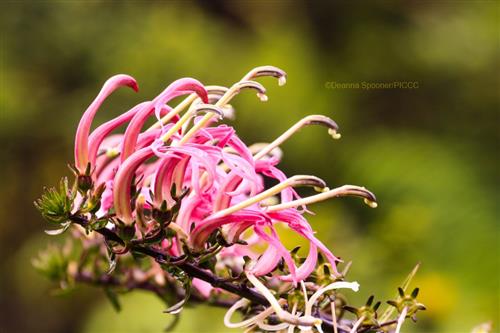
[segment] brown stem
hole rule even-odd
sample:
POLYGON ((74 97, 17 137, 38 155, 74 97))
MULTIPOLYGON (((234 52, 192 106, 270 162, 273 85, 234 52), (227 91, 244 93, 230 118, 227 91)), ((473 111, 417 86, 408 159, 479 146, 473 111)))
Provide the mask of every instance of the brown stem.
MULTIPOLYGON (((199 268, 195 263, 188 262, 186 256, 174 257, 173 258, 165 254, 151 246, 140 244, 129 243, 129 250, 134 252, 141 253, 154 259, 159 262, 174 265, 182 270, 193 278, 197 278, 209 283, 215 288, 219 288, 231 293, 247 299, 259 305, 269 306, 267 299, 260 294, 249 288, 244 284, 239 284, 228 281, 217 276, 207 270, 199 268)), ((112 276, 106 275, 102 276, 97 279, 88 274, 80 273, 75 277, 75 281, 99 285, 121 286, 121 282, 112 276)), ((165 290, 149 282, 143 282, 126 285, 128 289, 141 289, 151 291, 160 296, 164 295, 165 290)), ((122 245, 126 243, 112 230, 104 228, 93 230, 100 234, 107 240, 114 241, 122 245)), ((70 217, 71 221, 84 227, 87 227, 89 223, 85 217, 75 215, 70 217)), ((233 303, 227 301, 214 299, 209 303, 213 305, 225 307, 230 307, 233 303)), ((334 328, 331 321, 324 317, 322 326, 325 331, 330 331, 334 328)), ((380 324, 379 327, 389 326, 397 321, 389 321, 380 324)), ((358 333, 364 333, 374 328, 367 327, 359 330, 358 333)), ((343 326, 337 325, 340 333, 347 332, 343 326)), ((194 296, 194 301, 203 301, 198 297, 194 296)))
MULTIPOLYGON (((165 262, 174 264, 185 272, 190 276, 210 283, 213 287, 222 289, 248 299, 253 302, 262 305, 269 306, 268 301, 260 294, 250 289, 245 284, 237 284, 226 281, 206 270, 200 268, 193 264, 183 260, 177 262, 168 256, 150 246, 140 245, 132 245, 129 250, 144 254, 151 257, 160 262, 165 262)), ((116 233, 109 229, 105 228, 94 230, 103 236, 108 240, 112 240, 120 244, 124 245, 125 243, 116 233)), ((88 220, 81 216, 71 216, 72 221, 84 227, 88 226, 88 220)))

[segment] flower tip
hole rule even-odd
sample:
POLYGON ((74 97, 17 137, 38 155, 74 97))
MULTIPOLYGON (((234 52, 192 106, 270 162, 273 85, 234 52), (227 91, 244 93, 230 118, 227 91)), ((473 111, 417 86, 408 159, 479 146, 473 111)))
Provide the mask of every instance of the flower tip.
POLYGON ((296 186, 300 185, 303 186, 308 186, 313 187, 316 191, 320 192, 324 190, 323 189, 327 187, 326 182, 320 178, 315 176, 303 175, 298 175, 290 178, 291 181, 293 179, 292 183, 296 186))
POLYGON ((202 113, 212 113, 216 114, 221 120, 224 116, 224 112, 223 109, 215 105, 209 104, 199 104, 194 108, 193 113, 196 115, 202 113))
POLYGON ((284 86, 286 83, 286 76, 280 76, 278 79, 278 85, 280 86, 284 86))
POLYGON ((325 332, 322 329, 322 323, 323 321, 321 319, 317 319, 314 323, 314 325, 317 331, 321 333, 325 332))
POLYGON ((137 91, 138 93, 139 89, 137 82, 134 80, 135 81, 131 82, 132 83, 127 85, 132 88, 136 93, 137 91))
POLYGON ((267 76, 271 76, 277 78, 279 86, 283 86, 286 82, 286 72, 281 69, 274 66, 270 66, 268 65, 266 66, 260 66, 253 69, 244 76, 243 80, 250 80, 259 77, 267 76))
POLYGON ((132 77, 128 75, 124 74, 120 74, 115 76, 114 76, 109 80, 107 81, 112 81, 119 82, 119 85, 131 87, 136 93, 139 89, 137 81, 132 77))
POLYGON ((365 197, 364 202, 365 204, 372 208, 376 208, 378 207, 378 203, 375 201, 370 200, 366 198, 365 197))
POLYGON ((266 94, 262 93, 257 93, 258 98, 263 102, 269 101, 268 100, 268 96, 266 94))
POLYGON ((328 130, 328 132, 332 137, 333 139, 337 140, 341 138, 341 134, 337 132, 337 130, 332 128, 328 130))
POLYGON ((105 153, 108 158, 113 158, 119 155, 120 154, 120 150, 116 147, 111 147, 106 150, 106 153, 105 153))
POLYGON ((327 192, 331 189, 330 188, 326 186, 324 187, 318 186, 314 186, 313 188, 316 192, 323 193, 327 192))

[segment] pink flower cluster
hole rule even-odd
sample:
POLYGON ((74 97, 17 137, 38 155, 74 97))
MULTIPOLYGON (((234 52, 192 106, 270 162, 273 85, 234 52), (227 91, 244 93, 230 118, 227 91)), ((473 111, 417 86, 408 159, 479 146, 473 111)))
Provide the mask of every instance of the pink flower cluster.
POLYGON ((259 277, 273 272, 283 259, 290 274, 276 276, 280 280, 296 283, 305 280, 315 269, 319 251, 327 259, 336 275, 336 264, 339 260, 315 235, 312 228, 303 215, 308 204, 334 197, 352 195, 364 198, 367 204, 375 206, 375 196, 362 187, 347 185, 330 190, 322 180, 313 176, 287 176, 277 167, 281 156, 279 145, 302 127, 309 125, 324 125, 335 139, 339 137, 337 125, 326 116, 309 116, 301 120, 273 142, 248 146, 239 138, 233 127, 217 122, 234 111, 228 102, 243 89, 253 89, 264 102, 267 98, 264 87, 253 79, 263 76, 275 76, 282 85, 287 75, 277 67, 265 66, 253 69, 238 82, 229 88, 218 86, 205 86, 193 78, 183 78, 172 83, 154 99, 139 104, 117 117, 90 131, 93 119, 104 100, 118 88, 126 86, 138 91, 136 80, 128 75, 117 75, 110 78, 81 118, 75 141, 75 165, 81 177, 88 177, 95 186, 105 186, 98 214, 104 215, 113 211, 117 219, 128 225, 135 225, 139 234, 151 221, 144 221, 143 210, 170 209, 181 199, 175 220, 169 224, 177 232, 173 241, 161 243, 165 252, 177 256, 183 254, 183 245, 197 252, 205 249, 209 237, 219 230, 231 246, 224 248, 219 255, 222 260, 232 260, 243 265, 243 256, 251 257, 253 263, 247 266, 248 273, 259 277), (297 266, 289 251, 280 240, 276 227, 278 223, 284 224, 309 242, 309 252, 305 261, 297 266), (319 193, 302 199, 293 188, 298 186, 313 186, 319 193), (168 105, 173 99, 186 94, 186 98, 174 107, 168 105), (153 117, 158 121, 148 129, 144 129, 146 122, 153 117), (255 250, 257 244, 268 244, 262 254, 255 250), (113 134, 123 124, 126 128, 123 134, 113 134), (271 178, 277 185, 265 188, 271 178))

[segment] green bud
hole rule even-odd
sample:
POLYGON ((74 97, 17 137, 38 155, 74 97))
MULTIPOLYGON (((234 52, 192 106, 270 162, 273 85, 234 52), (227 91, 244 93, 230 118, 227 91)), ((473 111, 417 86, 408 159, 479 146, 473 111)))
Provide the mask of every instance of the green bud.
POLYGON ((35 207, 39 210, 42 215, 47 221, 61 224, 68 221, 73 205, 73 195, 69 189, 67 177, 60 180, 59 188, 52 188, 46 189, 42 197, 34 202, 35 207))

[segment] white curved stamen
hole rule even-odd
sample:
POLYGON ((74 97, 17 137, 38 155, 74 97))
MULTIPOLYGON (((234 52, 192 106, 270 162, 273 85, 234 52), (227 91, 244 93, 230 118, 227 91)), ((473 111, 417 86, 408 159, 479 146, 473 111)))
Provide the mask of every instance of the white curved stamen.
POLYGON ((261 66, 254 68, 247 73, 242 79, 242 81, 249 80, 259 77, 266 76, 272 76, 278 78, 278 82, 279 86, 283 86, 286 82, 286 76, 287 76, 286 72, 274 66, 270 66, 269 65, 265 66, 261 66))
POLYGON ((400 333, 401 331, 402 326, 406 317, 408 309, 409 308, 405 307, 404 308, 401 313, 398 319, 397 326, 395 332, 396 333, 400 333))
POLYGON ((300 282, 301 286, 304 297, 304 300, 307 305, 308 300, 307 291, 307 290, 306 286, 303 280, 301 281, 300 282))
MULTIPOLYGON (((265 89, 260 83, 253 81, 240 81, 235 84, 230 88, 226 92, 215 104, 216 107, 223 107, 241 90, 245 88, 250 88, 258 90, 258 97, 262 100, 265 95, 265 89)), ((209 123, 213 116, 212 114, 207 114, 197 123, 184 135, 180 141, 180 144, 184 144, 186 142, 199 130, 204 127, 209 123)))
POLYGON ((149 131, 156 129, 161 128, 161 126, 167 124, 173 117, 181 112, 186 108, 193 103, 193 102, 198 96, 197 94, 193 93, 187 97, 180 103, 163 117, 157 122, 147 129, 146 132, 149 131))
MULTIPOLYGON (((161 128, 161 126, 167 124, 173 117, 181 112, 197 100, 201 100, 200 99, 197 94, 193 93, 180 102, 180 103, 167 114, 154 124, 145 131, 147 132, 156 129, 161 128)), ((221 86, 206 86, 205 88, 209 94, 222 96, 228 89, 228 88, 221 86)))
POLYGON ((316 291, 310 298, 307 302, 306 305, 305 311, 305 315, 311 315, 313 306, 321 295, 322 295, 326 292, 336 289, 347 288, 347 289, 351 289, 356 292, 359 290, 359 283, 355 281, 353 282, 337 281, 339 282, 334 282, 316 291))
POLYGON ((358 328, 364 320, 366 318, 363 316, 361 316, 355 323, 352 328, 350 332, 351 333, 356 333, 358 328))
POLYGON ((261 294, 265 297, 272 307, 279 318, 281 320, 285 322, 299 326, 308 327, 319 325, 321 325, 322 321, 321 319, 310 316, 305 316, 299 317, 288 312, 283 310, 281 306, 269 289, 262 284, 253 274, 246 272, 245 274, 248 279, 261 294))
POLYGON ((375 202, 374 197, 370 192, 363 187, 356 186, 352 185, 345 185, 316 195, 272 206, 267 206, 267 211, 277 211, 289 208, 294 208, 326 200, 332 198, 345 196, 352 195, 364 197, 366 202, 369 206, 373 208, 377 207, 377 203, 375 202), (370 196, 370 199, 366 198, 370 196))
POLYGON ((245 208, 262 201, 279 193, 285 189, 291 187, 301 185, 309 186, 308 185, 322 188, 326 187, 324 181, 319 178, 314 176, 302 175, 297 175, 291 177, 280 183, 262 192, 255 196, 241 202, 235 205, 220 211, 213 215, 213 218, 218 218, 223 217, 245 208))
POLYGON ((320 115, 310 115, 303 118, 296 123, 276 139, 267 146, 257 153, 254 157, 257 160, 263 157, 270 152, 275 148, 279 146, 301 129, 306 126, 313 125, 320 125, 325 126, 329 128, 328 132, 332 137, 336 139, 340 138, 340 134, 337 133, 338 127, 336 123, 328 117, 320 115))
MULTIPOLYGON (((297 303, 294 303, 292 307, 292 309, 291 314, 294 315, 296 314, 297 307, 297 303)), ((287 333, 294 333, 295 325, 290 325, 288 328, 287 333)))
MULTIPOLYGON (((238 323, 231 322, 231 318, 236 311, 241 308, 251 303, 246 299, 241 299, 235 303, 229 308, 224 317, 224 323, 226 327, 233 328, 239 328, 248 327, 254 325, 256 325, 259 321, 263 320, 273 313, 275 312, 273 308, 269 307, 255 316, 238 323)), ((280 299, 280 303, 284 303, 284 299, 282 302, 280 299)))
POLYGON ((257 324, 258 327, 266 331, 281 331, 286 329, 291 325, 288 323, 282 323, 274 325, 265 324, 262 319, 257 324))
POLYGON ((333 329, 334 333, 338 333, 337 320, 336 315, 336 311, 335 300, 332 300, 334 301, 330 302, 331 310, 332 321, 333 329))

